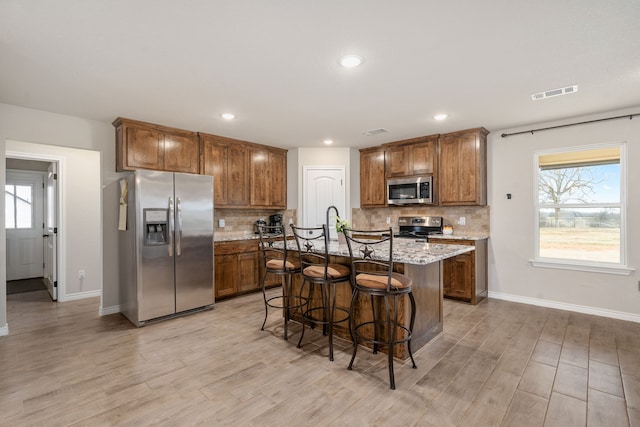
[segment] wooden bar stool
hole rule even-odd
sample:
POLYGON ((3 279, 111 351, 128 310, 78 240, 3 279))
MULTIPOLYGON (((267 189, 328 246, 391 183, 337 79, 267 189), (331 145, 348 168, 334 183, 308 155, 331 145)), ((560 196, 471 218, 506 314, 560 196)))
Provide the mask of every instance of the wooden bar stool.
POLYGON ((350 283, 350 268, 346 265, 331 263, 328 252, 329 241, 326 226, 309 228, 298 227, 291 225, 298 249, 303 281, 300 291, 302 297, 305 285, 309 285, 307 303, 302 313, 303 322, 303 329, 298 344, 300 348, 304 333, 306 323, 323 326, 323 334, 328 335, 329 345, 329 360, 333 362, 333 326, 349 320, 349 311, 343 308, 336 307, 336 284, 341 283, 350 283), (320 305, 312 305, 314 295, 319 291, 320 295, 320 305), (336 319, 336 313, 341 314, 340 318, 336 319))
POLYGON ((269 226, 263 225, 259 227, 260 247, 263 257, 263 265, 264 273, 262 279, 262 287, 265 309, 265 318, 262 325, 261 330, 264 330, 267 319, 269 307, 278 308, 283 310, 284 323, 284 339, 288 340, 288 322, 290 319, 290 310, 304 306, 307 300, 298 295, 292 295, 291 284, 293 275, 299 274, 301 270, 299 261, 292 251, 287 250, 286 243, 286 237, 281 226, 269 226), (282 287, 282 294, 267 298, 266 291, 266 278, 268 274, 277 275, 281 277, 282 287))
POLYGON ((352 370, 359 342, 365 342, 373 345, 373 354, 377 353, 379 346, 387 346, 390 388, 395 390, 394 366, 394 346, 406 342, 413 367, 416 368, 411 348, 411 340, 415 317, 416 306, 412 291, 412 281, 409 277, 393 271, 393 233, 391 228, 380 230, 366 230, 344 229, 351 259, 352 281, 353 290, 350 313, 350 330, 353 342, 353 354, 347 369, 352 370), (360 294, 371 298, 372 320, 365 319, 356 324, 354 311, 355 303, 360 294), (399 301, 408 295, 411 306, 410 324, 408 327, 398 322, 399 301))

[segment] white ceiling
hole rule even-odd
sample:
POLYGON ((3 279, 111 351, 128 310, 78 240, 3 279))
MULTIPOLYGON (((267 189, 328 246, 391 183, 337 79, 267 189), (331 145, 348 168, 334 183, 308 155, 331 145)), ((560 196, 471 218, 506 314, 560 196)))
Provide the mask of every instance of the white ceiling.
POLYGON ((364 147, 407 138, 484 126, 490 131, 640 105, 640 0, 494 0, 490 1, 290 0, 179 0, 1 0, 0 5, 0 102, 110 122, 120 116, 283 147, 322 146, 322 139, 333 138, 336 146, 364 147), (578 93, 533 102, 532 93, 578 83, 578 93), (363 66, 349 70, 338 66, 338 57, 349 52, 364 56, 363 66), (363 131, 385 128, 390 133, 366 137, 363 131), (227 123, 218 114, 228 111, 238 116, 227 123), (450 117, 438 123, 431 116, 444 111, 450 117))

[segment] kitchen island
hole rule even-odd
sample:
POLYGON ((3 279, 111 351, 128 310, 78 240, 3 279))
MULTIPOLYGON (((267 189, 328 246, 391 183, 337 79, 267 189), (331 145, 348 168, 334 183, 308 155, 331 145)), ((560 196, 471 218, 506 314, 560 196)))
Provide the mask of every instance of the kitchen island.
MULTIPOLYGON (((442 262, 443 260, 474 250, 471 246, 430 243, 408 239, 395 239, 393 249, 394 271, 407 275, 413 282, 412 290, 416 303, 416 312, 411 349, 415 352, 443 330, 443 285, 442 262)), ((330 241, 328 249, 332 263, 350 265, 349 253, 347 244, 336 241, 330 241)), ((354 312, 356 323, 361 323, 372 319, 370 300, 357 300, 354 312)), ((351 295, 351 286, 337 286, 336 299, 336 307, 349 310, 351 295)), ((407 296, 398 305, 399 320, 404 326, 409 326, 410 316, 410 304, 407 296)), ((351 341, 347 322, 334 326, 334 334, 351 341)), ((394 356, 404 359, 410 357, 406 345, 395 346, 394 356)), ((299 293, 302 281, 301 276, 294 278, 293 292, 299 293)), ((288 248, 297 252, 295 241, 288 241, 288 248)), ((293 312, 292 316, 294 320, 301 320, 300 312, 293 312)), ((315 251, 324 251, 324 246, 321 241, 319 246, 314 248, 315 251)), ((389 255, 379 251, 377 258, 384 259, 389 255)), ((318 301, 311 301, 313 307, 318 301)))

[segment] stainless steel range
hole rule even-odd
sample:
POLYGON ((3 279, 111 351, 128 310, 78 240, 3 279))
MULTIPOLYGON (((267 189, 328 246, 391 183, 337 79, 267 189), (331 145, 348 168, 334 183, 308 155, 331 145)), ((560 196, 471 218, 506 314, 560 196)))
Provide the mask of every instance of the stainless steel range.
POLYGON ((443 217, 430 216, 428 217, 399 217, 398 222, 399 232, 393 235, 398 238, 408 238, 428 240, 428 235, 439 235, 443 234, 443 217))

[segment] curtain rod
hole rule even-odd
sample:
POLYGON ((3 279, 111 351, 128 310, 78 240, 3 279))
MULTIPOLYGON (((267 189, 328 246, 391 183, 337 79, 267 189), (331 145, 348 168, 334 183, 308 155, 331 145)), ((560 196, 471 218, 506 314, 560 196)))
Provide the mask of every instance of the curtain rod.
POLYGON ((611 120, 625 118, 629 117, 630 121, 634 116, 640 115, 640 113, 634 113, 613 117, 598 119, 567 124, 535 129, 510 133, 502 133, 501 137, 505 137, 522 134, 529 133, 533 134, 535 132, 554 129, 572 126, 592 123, 611 120))

